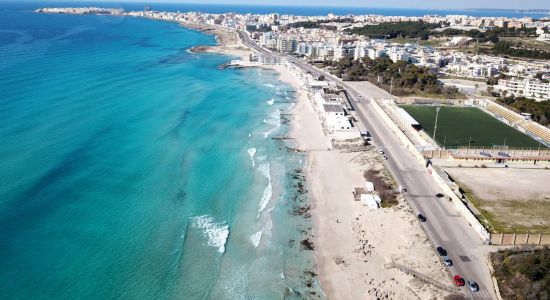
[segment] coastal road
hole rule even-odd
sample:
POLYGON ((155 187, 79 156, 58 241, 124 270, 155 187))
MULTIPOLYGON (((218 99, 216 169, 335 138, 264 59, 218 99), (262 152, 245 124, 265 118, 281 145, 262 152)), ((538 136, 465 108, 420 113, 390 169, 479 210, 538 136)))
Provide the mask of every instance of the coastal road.
MULTIPOLYGON (((466 287, 462 288, 462 292, 469 298, 486 299, 496 299, 489 271, 485 260, 486 246, 462 216, 456 211, 445 197, 440 199, 434 196, 441 191, 436 182, 426 170, 422 163, 416 160, 409 150, 400 142, 396 135, 385 123, 381 116, 373 109, 369 99, 374 98, 390 98, 391 96, 381 89, 367 84, 363 86, 351 85, 322 70, 316 68, 293 57, 280 55, 281 58, 285 58, 304 70, 309 72, 316 76, 321 75, 337 83, 346 89, 351 99, 351 104, 358 116, 362 128, 370 131, 377 146, 385 152, 388 158, 387 166, 399 184, 409 190, 403 195, 417 213, 421 213, 427 218, 427 222, 421 224, 435 247, 440 246, 446 249, 454 264, 450 269, 452 275, 459 274, 466 280, 476 281, 480 287, 480 291, 474 294, 466 287)), ((252 41, 246 33, 240 33, 243 43, 263 54, 275 56, 252 41)), ((450 279, 448 284, 453 284, 450 279)))

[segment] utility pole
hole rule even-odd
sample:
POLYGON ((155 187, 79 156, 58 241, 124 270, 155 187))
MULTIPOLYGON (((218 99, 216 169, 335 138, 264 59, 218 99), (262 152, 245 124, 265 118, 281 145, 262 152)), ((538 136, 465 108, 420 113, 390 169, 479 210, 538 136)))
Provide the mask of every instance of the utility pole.
POLYGON ((468 150, 469 150, 471 142, 471 135, 469 139, 468 150))
POLYGON ((435 137, 437 128, 438 116, 440 108, 440 106, 436 106, 436 115, 434 127, 434 131, 432 139, 433 141, 433 145, 435 145, 435 137))

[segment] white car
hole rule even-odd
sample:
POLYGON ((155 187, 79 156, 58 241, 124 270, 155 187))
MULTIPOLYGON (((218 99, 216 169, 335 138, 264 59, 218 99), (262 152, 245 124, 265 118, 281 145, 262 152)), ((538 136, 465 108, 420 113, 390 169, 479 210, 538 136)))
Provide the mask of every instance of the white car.
POLYGON ((382 156, 384 160, 385 160, 389 159, 384 155, 382 156))
POLYGON ((386 153, 382 150, 379 150, 380 155, 381 154, 382 154, 386 153))
POLYGON ((477 292, 479 291, 479 287, 477 283, 473 281, 467 281, 469 287, 472 292, 477 292))

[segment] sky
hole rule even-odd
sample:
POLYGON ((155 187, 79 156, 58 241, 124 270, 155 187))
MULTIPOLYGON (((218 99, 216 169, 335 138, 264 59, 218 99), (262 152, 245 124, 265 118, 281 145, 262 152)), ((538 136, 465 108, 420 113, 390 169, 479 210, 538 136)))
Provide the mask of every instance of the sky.
MULTIPOLYGON (((408 8, 422 8, 441 9, 450 8, 455 9, 478 8, 513 9, 550 9, 550 0, 457 0, 390 0, 311 0, 215 0, 153 0, 104 0, 108 2, 147 2, 152 4, 162 2, 186 3, 217 4, 242 4, 265 5, 286 5, 309 6, 337 6, 360 7, 408 8)), ((90 1, 96 2, 99 0, 79 0, 83 2, 90 1)))

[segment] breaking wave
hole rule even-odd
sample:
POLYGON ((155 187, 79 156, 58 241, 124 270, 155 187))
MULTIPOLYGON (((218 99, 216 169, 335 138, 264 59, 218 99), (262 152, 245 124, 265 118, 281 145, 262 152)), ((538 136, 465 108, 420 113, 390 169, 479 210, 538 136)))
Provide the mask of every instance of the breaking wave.
POLYGON ((258 217, 260 216, 259 215, 267 206, 272 197, 272 187, 270 171, 270 164, 268 163, 264 163, 266 164, 261 164, 258 169, 268 180, 268 183, 265 189, 264 189, 260 203, 260 207, 258 211, 258 217))
POLYGON ((219 252, 223 254, 225 251, 225 246, 227 242, 229 235, 229 228, 228 224, 215 222, 215 220, 211 216, 205 215, 193 217, 192 222, 193 227, 203 230, 203 234, 208 240, 207 245, 217 248, 219 252))
POLYGON ((261 231, 259 231, 250 236, 251 241, 255 248, 259 248, 258 247, 260 244, 263 232, 261 231))
POLYGON ((252 163, 252 167, 255 167, 255 162, 254 157, 257 151, 256 148, 249 148, 248 151, 248 153, 251 159, 252 163))

